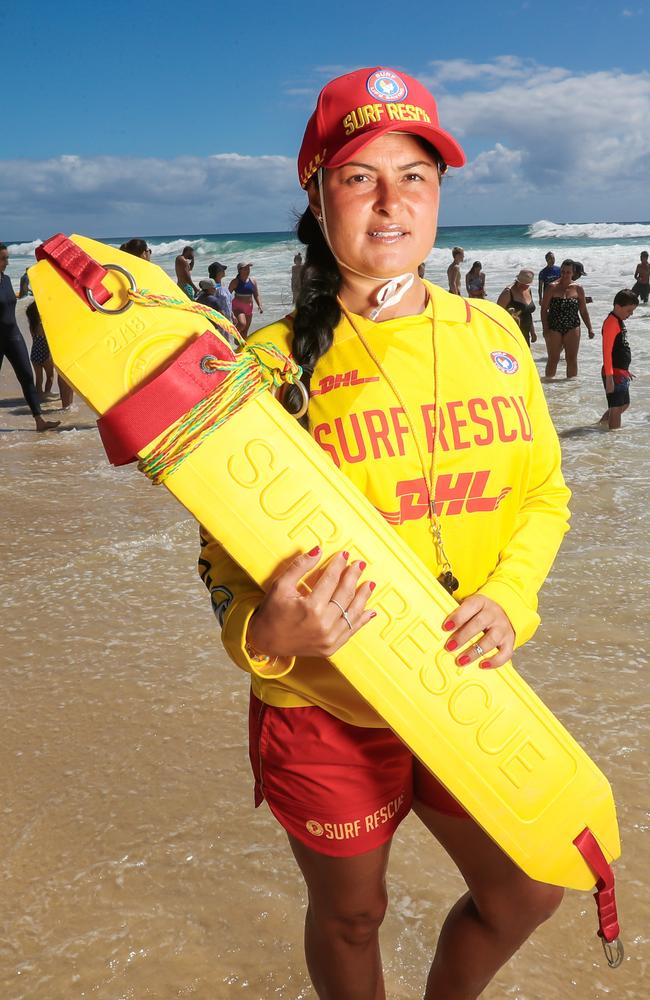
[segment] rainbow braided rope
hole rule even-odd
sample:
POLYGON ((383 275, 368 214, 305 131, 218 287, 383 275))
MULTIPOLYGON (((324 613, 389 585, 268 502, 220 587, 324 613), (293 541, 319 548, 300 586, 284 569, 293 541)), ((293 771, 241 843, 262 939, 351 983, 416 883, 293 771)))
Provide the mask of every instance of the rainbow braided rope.
POLYGON ((219 330, 224 329, 235 334, 242 347, 232 360, 222 360, 215 357, 203 359, 204 367, 215 372, 227 372, 226 377, 214 391, 196 404, 170 427, 151 452, 139 462, 139 468, 156 485, 163 483, 205 440, 250 401, 267 392, 272 385, 276 390, 284 384, 298 382, 303 370, 271 343, 248 345, 230 322, 218 312, 202 305, 151 293, 144 289, 128 294, 141 305, 166 306, 204 314, 219 330))

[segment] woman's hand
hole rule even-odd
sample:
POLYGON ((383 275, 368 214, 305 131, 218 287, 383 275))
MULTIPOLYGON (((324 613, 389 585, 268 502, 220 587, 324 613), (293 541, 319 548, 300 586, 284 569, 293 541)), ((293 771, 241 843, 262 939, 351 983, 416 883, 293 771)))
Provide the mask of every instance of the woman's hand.
POLYGON ((500 667, 510 659, 514 648, 515 635, 513 627, 501 606, 492 600, 480 594, 475 594, 466 598, 443 623, 443 629, 453 633, 444 647, 451 652, 473 641, 473 645, 456 658, 456 663, 460 666, 465 666, 480 658, 480 667, 484 669, 500 667), (478 652, 475 645, 479 645, 483 652, 478 652))
POLYGON ((249 622, 247 640, 257 653, 278 657, 304 656, 329 657, 375 616, 376 612, 364 608, 376 584, 370 581, 359 584, 359 579, 366 565, 362 560, 348 565, 348 552, 339 553, 330 559, 309 594, 300 584, 304 576, 314 570, 321 557, 321 550, 317 548, 308 553, 298 556, 282 574, 277 577, 249 622), (341 608, 346 612, 350 624, 343 615, 341 608))

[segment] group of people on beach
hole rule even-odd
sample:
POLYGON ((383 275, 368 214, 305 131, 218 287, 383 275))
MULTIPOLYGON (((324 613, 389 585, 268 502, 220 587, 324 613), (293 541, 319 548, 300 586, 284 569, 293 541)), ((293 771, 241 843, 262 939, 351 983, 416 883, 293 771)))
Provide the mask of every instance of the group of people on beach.
POLYGON ((257 280, 251 276, 252 261, 237 263, 237 275, 231 279, 227 287, 223 284, 228 266, 217 261, 210 264, 208 268, 208 278, 200 280, 197 287, 193 280, 192 273, 195 262, 194 248, 188 244, 175 259, 175 271, 178 285, 189 298, 216 309, 234 324, 242 337, 247 339, 253 316, 253 303, 255 302, 260 313, 264 311, 262 305, 257 280))
MULTIPOLYGON (((540 316, 547 353, 545 378, 554 379, 563 352, 565 357, 567 380, 578 375, 578 353, 580 341, 580 319, 584 324, 590 340, 595 336, 587 305, 593 301, 577 281, 586 274, 582 262, 566 258, 558 268, 554 252, 548 251, 545 255, 546 264, 537 275, 540 316)), ((603 344, 602 377, 609 407, 599 421, 607 424, 611 430, 621 427, 621 415, 629 406, 629 385, 634 376, 630 370, 631 354, 625 324, 640 302, 647 303, 650 293, 650 267, 648 251, 642 251, 634 275, 635 283, 632 289, 621 289, 615 296, 612 310, 604 321, 602 330, 603 344)), ((497 304, 509 312, 519 327, 528 345, 537 341, 533 317, 536 307, 531 291, 536 276, 532 269, 523 268, 497 298, 497 304)), ((486 278, 480 261, 475 261, 464 276, 468 298, 487 299, 486 278)), ((465 257, 464 248, 456 246, 452 250, 452 260, 447 270, 449 293, 461 295, 461 266, 465 257)))

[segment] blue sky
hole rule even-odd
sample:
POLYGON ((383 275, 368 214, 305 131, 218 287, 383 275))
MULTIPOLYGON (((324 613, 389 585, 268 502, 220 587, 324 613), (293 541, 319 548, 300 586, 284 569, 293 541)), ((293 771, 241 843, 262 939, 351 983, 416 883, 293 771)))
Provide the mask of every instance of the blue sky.
POLYGON ((441 221, 447 225, 530 222, 543 217, 559 221, 633 221, 650 217, 646 163, 650 156, 650 2, 498 3, 353 3, 334 0, 318 3, 183 4, 167 0, 122 2, 7 0, 0 9, 0 58, 3 71, 5 116, 0 152, 1 239, 33 239, 58 229, 104 235, 245 231, 290 228, 293 211, 304 203, 295 176, 295 154, 318 91, 327 79, 358 66, 389 65, 427 81, 438 100, 443 123, 463 142, 470 162, 446 184, 441 221))

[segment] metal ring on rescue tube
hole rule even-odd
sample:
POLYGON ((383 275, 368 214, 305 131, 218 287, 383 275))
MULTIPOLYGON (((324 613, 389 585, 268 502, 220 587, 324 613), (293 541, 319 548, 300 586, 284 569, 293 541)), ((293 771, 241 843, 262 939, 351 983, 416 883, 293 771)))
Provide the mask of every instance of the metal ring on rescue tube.
POLYGON ((604 937, 601 940, 606 959, 610 968, 614 969, 619 967, 622 963, 624 958, 624 949, 620 937, 611 942, 607 942, 604 937))
MULTIPOLYGON (((96 301, 90 288, 86 288, 85 290, 88 301, 94 309, 102 313, 112 315, 120 314, 127 310, 132 304, 132 300, 128 299, 124 306, 114 309, 108 309, 101 305, 96 301)), ((122 267, 115 264, 103 264, 104 269, 117 271, 126 277, 129 282, 130 287, 129 291, 135 292, 137 288, 136 282, 132 274, 122 267)))
MULTIPOLYGON (((309 404, 309 395, 307 390, 302 381, 299 380, 291 384, 298 388, 301 394, 302 400, 300 409, 294 413, 290 413, 295 419, 299 419, 306 414, 309 404)), ((286 383, 281 386, 273 389, 273 395, 277 398, 280 391, 285 388, 286 383)))
POLYGON ((206 374, 216 374, 217 369, 210 364, 212 362, 218 362, 219 359, 213 355, 205 355, 201 360, 199 364, 200 370, 206 374))

